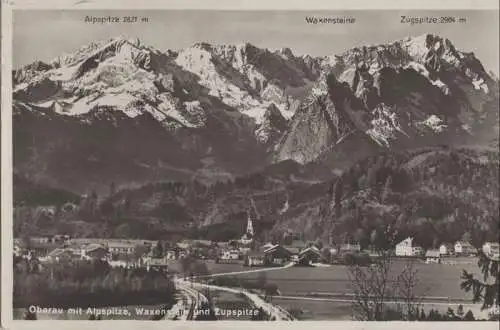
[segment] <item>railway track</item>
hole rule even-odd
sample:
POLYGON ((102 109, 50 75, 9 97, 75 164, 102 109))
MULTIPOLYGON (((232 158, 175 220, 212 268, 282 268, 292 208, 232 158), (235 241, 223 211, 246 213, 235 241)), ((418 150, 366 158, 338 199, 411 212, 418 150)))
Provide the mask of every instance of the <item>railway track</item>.
POLYGON ((180 314, 179 320, 195 320, 196 316, 196 310, 200 309, 203 304, 209 302, 206 296, 197 290, 191 287, 190 283, 185 281, 176 280, 176 285, 180 293, 183 297, 183 308, 180 314))
POLYGON ((282 308, 274 305, 268 302, 263 299, 258 295, 254 293, 249 292, 243 289, 226 287, 211 285, 195 282, 190 282, 179 280, 179 282, 184 284, 189 283, 189 285, 196 287, 201 289, 206 288, 213 290, 217 290, 229 292, 237 294, 244 294, 251 303, 258 308, 261 308, 277 321, 291 321, 295 318, 282 308))

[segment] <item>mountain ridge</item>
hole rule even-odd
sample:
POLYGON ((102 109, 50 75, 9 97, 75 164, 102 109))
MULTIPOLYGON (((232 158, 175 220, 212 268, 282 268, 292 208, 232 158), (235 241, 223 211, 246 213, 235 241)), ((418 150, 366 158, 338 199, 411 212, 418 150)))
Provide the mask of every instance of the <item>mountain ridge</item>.
POLYGON ((79 191, 87 184, 93 185, 108 180, 108 174, 117 164, 112 158, 121 159, 124 174, 117 173, 116 182, 147 182, 168 177, 175 179, 233 177, 256 170, 269 163, 291 159, 301 162, 324 162, 334 170, 344 168, 355 161, 388 148, 403 149, 441 143, 497 141, 490 132, 492 119, 498 118, 498 84, 486 72, 474 54, 458 51, 448 39, 429 34, 379 45, 352 48, 340 54, 318 57, 295 55, 289 47, 275 50, 262 49, 249 43, 233 45, 215 45, 196 43, 186 49, 162 51, 142 44, 139 39, 120 37, 90 44, 46 63, 38 61, 13 71, 15 167, 42 181, 47 180, 66 189, 76 185, 79 191), (70 167, 86 168, 90 165, 103 169, 92 175, 83 170, 79 176, 91 175, 95 180, 76 179, 79 183, 57 182, 59 173, 69 178, 77 174, 70 167), (34 141, 37 135, 50 136, 55 143, 50 149, 34 141), (117 147, 120 139, 129 133, 136 135, 129 138, 134 143, 117 147), (47 133, 48 126, 53 130, 60 125, 73 128, 47 133), (71 158, 80 159, 82 164, 67 162, 71 158), (359 149, 356 155, 349 156, 357 145, 359 149), (89 135, 98 135, 107 139, 93 139, 89 135))

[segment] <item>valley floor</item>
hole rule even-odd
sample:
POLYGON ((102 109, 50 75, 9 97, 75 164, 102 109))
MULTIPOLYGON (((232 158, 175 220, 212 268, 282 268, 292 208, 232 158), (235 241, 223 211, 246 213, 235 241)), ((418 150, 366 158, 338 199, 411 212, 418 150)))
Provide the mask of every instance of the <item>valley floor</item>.
MULTIPOLYGON (((351 310, 352 296, 348 271, 346 266, 338 265, 333 265, 318 267, 299 267, 253 268, 245 267, 241 264, 219 264, 209 259, 206 264, 210 273, 209 277, 235 277, 251 281, 259 279, 265 273, 266 282, 277 284, 280 295, 270 297, 269 306, 274 305, 292 313, 298 320, 352 320, 351 310)), ((473 258, 451 258, 444 264, 426 264, 420 261, 415 264, 418 279, 416 294, 423 298, 423 306, 425 310, 435 309, 444 312, 450 307, 456 309, 459 305, 463 305, 465 311, 471 310, 477 316, 481 315, 480 304, 472 304, 471 296, 460 289, 460 276, 463 269, 479 274, 476 264, 477 260, 473 258)), ((253 305, 249 298, 229 288, 222 290, 213 286, 210 291, 216 308, 225 308, 231 305, 248 308, 253 305)), ((75 315, 40 315, 39 319, 89 319, 75 315)), ((406 264, 403 260, 397 260, 394 265, 394 275, 406 264)), ((14 311, 14 319, 22 317, 23 311, 14 311)), ((173 262, 170 268, 174 270, 180 265, 173 262)), ((147 317, 135 315, 133 319, 148 319, 147 317)), ((126 306, 130 311, 134 311, 136 306, 126 306)), ((221 320, 235 319, 222 317, 221 320)), ((192 289, 203 290, 194 286, 192 289)), ((123 317, 112 317, 117 320, 123 317)))

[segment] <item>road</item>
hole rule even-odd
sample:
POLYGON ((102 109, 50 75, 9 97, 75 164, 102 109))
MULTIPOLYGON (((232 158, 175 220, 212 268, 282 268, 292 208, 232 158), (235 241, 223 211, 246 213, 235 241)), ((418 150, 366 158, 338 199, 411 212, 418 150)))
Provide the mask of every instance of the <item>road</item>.
POLYGON ((209 301, 199 290, 208 289, 230 292, 236 294, 242 294, 246 296, 256 308, 261 308, 273 318, 276 320, 294 320, 294 317, 281 307, 272 304, 264 300, 258 295, 239 288, 238 289, 219 286, 204 284, 192 281, 193 279, 210 278, 221 276, 245 274, 249 273, 264 272, 279 270, 286 268, 292 267, 295 263, 290 263, 284 266, 280 267, 257 268, 243 271, 220 273, 195 276, 191 276, 189 281, 181 278, 186 275, 180 274, 173 278, 177 288, 181 295, 179 303, 174 306, 169 314, 171 318, 167 317, 166 319, 170 319, 193 320, 195 316, 194 311, 198 309, 202 303, 209 301))
MULTIPOLYGON (((290 263, 281 267, 275 267, 257 268, 248 270, 232 272, 221 273, 193 276, 189 278, 194 278, 198 279, 203 278, 210 278, 223 276, 234 275, 245 274, 249 273, 266 272, 280 270, 287 268, 292 267, 296 264, 292 262, 290 262, 290 263)), ((185 276, 183 275, 178 275, 181 276, 185 276)))
MULTIPOLYGON (((295 296, 285 296, 277 295, 275 296, 271 296, 275 299, 282 300, 305 300, 314 301, 337 302, 346 302, 350 303, 356 301, 352 298, 342 298, 330 297, 326 298, 322 297, 295 296)), ((479 306, 476 304, 466 303, 454 301, 444 301, 428 300, 424 299, 422 304, 426 305, 445 306, 457 306, 461 305, 465 308, 468 307, 473 308, 479 306)), ((387 300, 386 303, 391 304, 399 304, 403 302, 400 300, 387 300)))
POLYGON ((190 282, 184 281, 174 280, 178 291, 177 303, 169 310, 165 319, 168 320, 194 320, 196 316, 195 311, 200 309, 203 304, 208 302, 207 298, 204 294, 197 290, 193 288, 190 282))
POLYGON ((177 283, 183 286, 192 286, 197 288, 201 290, 206 289, 224 291, 236 294, 242 294, 246 296, 256 308, 261 308, 275 320, 280 321, 289 321, 294 320, 293 316, 291 315, 285 310, 279 306, 276 306, 266 301, 256 294, 239 288, 232 288, 207 284, 203 283, 196 282, 192 282, 180 279, 176 279, 176 283, 177 283))

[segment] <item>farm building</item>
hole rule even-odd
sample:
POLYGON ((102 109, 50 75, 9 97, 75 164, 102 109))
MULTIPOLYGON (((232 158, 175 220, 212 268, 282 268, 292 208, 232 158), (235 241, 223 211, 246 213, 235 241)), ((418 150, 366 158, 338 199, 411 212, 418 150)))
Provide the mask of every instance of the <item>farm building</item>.
POLYGON ((144 264, 145 264, 147 270, 155 270, 163 272, 167 272, 168 268, 168 262, 167 258, 148 258, 144 260, 144 264))
POLYGON ((240 251, 237 249, 230 249, 232 250, 227 250, 222 252, 220 259, 225 260, 238 260, 240 257, 240 251))
POLYGON ((255 266, 262 266, 266 264, 266 256, 264 252, 254 251, 247 253, 245 257, 245 265, 250 267, 255 266))
POLYGON ((305 265, 319 262, 322 256, 320 250, 314 246, 306 248, 299 253, 298 260, 299 264, 303 264, 305 265))
POLYGON ((439 250, 428 250, 425 255, 426 261, 426 263, 440 263, 441 261, 441 254, 439 250))
POLYGON ((454 246, 454 251, 456 255, 466 256, 473 255, 477 253, 477 249, 472 246, 473 245, 468 242, 462 241, 457 241, 454 246))
POLYGON ((82 248, 81 254, 83 258, 88 259, 101 260, 107 258, 109 254, 109 251, 103 246, 99 244, 89 244, 89 245, 82 248))
POLYGON ((67 262, 75 260, 81 260, 81 254, 77 251, 73 249, 67 248, 56 248, 48 254, 46 260, 50 262, 67 262))
POLYGON ((449 244, 441 244, 439 248, 439 251, 441 255, 452 255, 454 253, 454 249, 453 245, 449 244))
POLYGON ((119 254, 130 254, 134 253, 135 249, 135 243, 110 241, 106 244, 109 251, 109 252, 119 254))
POLYGON ((280 265, 281 265, 291 260, 292 254, 292 253, 280 245, 274 245, 263 251, 265 252, 266 258, 271 264, 280 265))

